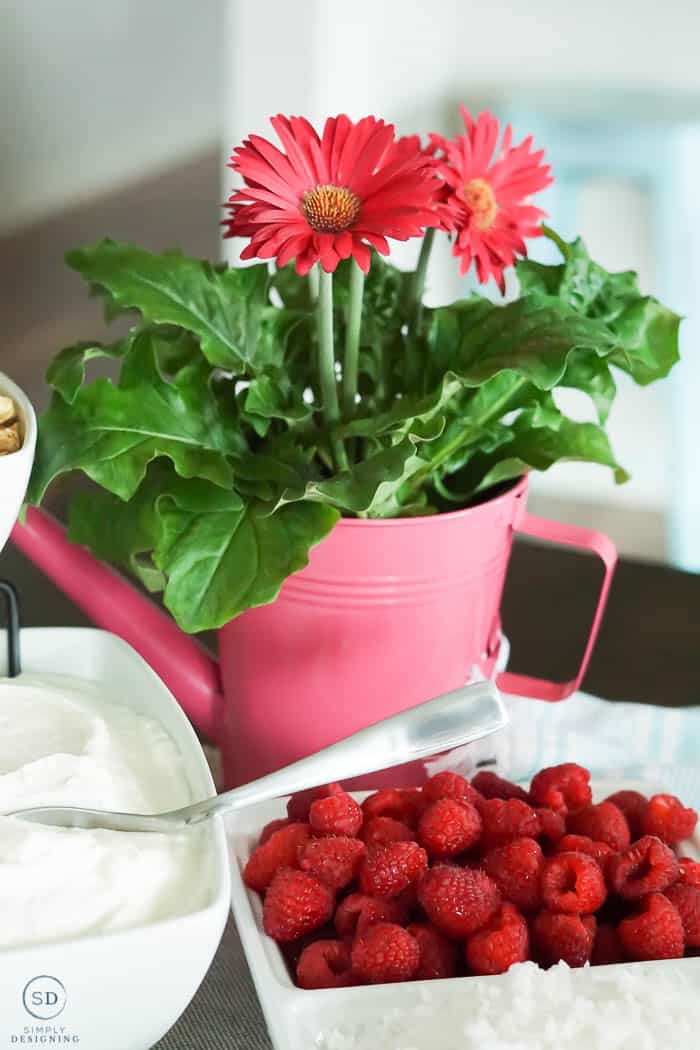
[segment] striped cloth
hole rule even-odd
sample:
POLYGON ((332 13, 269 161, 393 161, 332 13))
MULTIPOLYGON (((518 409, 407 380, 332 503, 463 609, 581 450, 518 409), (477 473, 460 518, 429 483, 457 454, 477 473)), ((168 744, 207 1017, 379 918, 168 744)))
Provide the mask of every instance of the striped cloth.
POLYGON ((470 774, 478 763, 495 761, 495 768, 510 779, 527 781, 540 768, 573 760, 589 768, 594 777, 612 779, 639 779, 658 785, 682 797, 686 803, 700 807, 700 708, 665 708, 642 704, 605 701, 583 693, 578 693, 563 702, 551 703, 517 697, 504 697, 511 721, 507 728, 489 738, 430 763, 430 771, 449 767, 470 774))

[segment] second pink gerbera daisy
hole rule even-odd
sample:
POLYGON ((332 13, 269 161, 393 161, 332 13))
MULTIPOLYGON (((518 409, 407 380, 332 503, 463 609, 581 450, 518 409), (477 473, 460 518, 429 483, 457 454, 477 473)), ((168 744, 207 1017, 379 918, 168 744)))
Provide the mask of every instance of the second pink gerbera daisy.
POLYGON ((503 270, 515 263, 517 255, 527 255, 525 239, 540 235, 544 212, 530 203, 529 197, 552 183, 549 166, 542 163, 544 151, 531 152, 532 138, 528 138, 516 147, 512 147, 512 128, 507 125, 499 148, 499 121, 488 111, 481 113, 475 123, 466 108, 461 106, 466 133, 451 141, 435 134, 432 141, 443 154, 443 162, 438 169, 449 190, 446 203, 451 219, 451 229, 455 236, 453 254, 461 259, 460 272, 465 274, 474 260, 479 280, 484 284, 492 275, 503 292, 505 285, 503 270))
POLYGON ((383 254, 390 252, 386 238, 401 240, 423 235, 426 228, 437 223, 433 206, 439 183, 418 144, 396 143, 393 127, 369 115, 355 124, 345 115, 327 119, 321 138, 305 118, 279 116, 270 119, 285 152, 256 134, 235 150, 229 166, 241 174, 246 185, 230 197, 227 236, 242 236, 250 239, 240 258, 275 258, 281 267, 296 258, 296 271, 303 276, 318 260, 326 272, 334 272, 340 260, 353 256, 365 274, 370 266, 370 245, 383 254))

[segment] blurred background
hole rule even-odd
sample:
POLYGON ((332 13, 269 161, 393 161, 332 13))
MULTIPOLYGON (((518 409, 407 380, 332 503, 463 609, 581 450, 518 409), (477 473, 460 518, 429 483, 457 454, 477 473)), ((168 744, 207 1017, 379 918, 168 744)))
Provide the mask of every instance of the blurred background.
MULTIPOLYGON (((645 390, 623 382, 610 424, 614 448, 634 480, 618 489, 602 468, 568 464, 534 479, 533 510, 608 531, 623 554, 700 570, 700 490, 695 484, 700 435, 700 356, 695 347, 700 321, 696 300, 700 279, 700 205, 696 188, 700 162, 700 6, 696 0, 588 0, 587 5, 567 5, 558 0, 408 0, 265 0, 60 0, 0 0, 0 284, 1 312, 0 365, 43 404, 43 374, 50 357, 60 346, 101 333, 101 311, 61 260, 66 249, 108 235, 157 249, 175 246, 202 256, 223 256, 219 207, 235 180, 224 164, 232 148, 251 130, 266 133, 269 113, 300 112, 319 122, 327 113, 346 111, 355 118, 371 112, 396 122, 401 133, 458 130, 458 102, 474 110, 487 106, 545 148, 558 182, 545 203, 552 224, 567 237, 579 231, 598 260, 612 269, 638 269, 642 286, 688 316, 683 333, 684 360, 667 383, 645 390)), ((444 301, 466 292, 444 244, 429 272, 429 300, 444 301)), ((567 408, 581 418, 590 410, 574 397, 567 408)), ((226 242, 232 262, 241 246, 226 242)))

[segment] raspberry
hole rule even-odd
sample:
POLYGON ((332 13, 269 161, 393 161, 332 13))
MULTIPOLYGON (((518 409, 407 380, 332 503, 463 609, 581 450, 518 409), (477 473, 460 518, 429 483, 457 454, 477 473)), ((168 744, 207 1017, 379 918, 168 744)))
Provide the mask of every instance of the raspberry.
POLYGON ((625 956, 616 928, 610 925, 600 924, 597 927, 591 957, 591 965, 604 965, 620 963, 625 961, 625 956))
POLYGON ((479 809, 483 824, 482 841, 484 850, 489 850, 516 838, 537 836, 540 830, 539 818, 532 807, 517 799, 507 800, 491 799, 480 802, 479 809))
POLYGON ((531 930, 534 950, 538 959, 545 967, 553 965, 562 960, 572 967, 582 967, 590 959, 595 935, 595 918, 590 916, 567 915, 544 910, 535 917, 531 930))
POLYGON ((607 895, 604 877, 600 867, 592 857, 582 853, 562 852, 546 860, 542 874, 542 894, 545 906, 551 911, 572 914, 592 914, 602 905, 607 895))
POLYGON ((278 869, 282 867, 296 867, 299 847, 310 838, 311 830, 308 824, 300 823, 292 823, 272 833, 268 839, 253 851, 245 867, 243 877, 247 886, 261 893, 268 887, 278 869))
POLYGON ((622 790, 611 795, 605 800, 614 804, 619 808, 626 818, 631 834, 631 840, 634 841, 642 836, 642 816, 646 809, 648 802, 647 798, 639 792, 631 790, 622 790))
POLYGON ((324 925, 331 917, 333 912, 334 896, 329 887, 305 872, 283 867, 275 875, 266 893, 263 906, 263 926, 266 933, 276 941, 285 942, 292 941, 324 925))
POLYGON ((297 986, 306 989, 337 988, 347 986, 353 983, 349 948, 342 941, 329 939, 316 941, 306 946, 299 957, 296 968, 297 986))
POLYGON ((362 893, 357 892, 350 894, 339 903, 334 919, 336 931, 339 937, 352 937, 361 933, 370 926, 378 922, 403 923, 407 916, 407 912, 401 900, 396 898, 392 899, 380 899, 368 896, 362 893))
POLYGON ((665 794, 657 794, 650 799, 642 818, 642 827, 645 835, 655 835, 668 845, 674 845, 692 836, 698 820, 698 815, 694 809, 684 807, 677 797, 665 794))
POLYGON ((412 797, 408 797, 398 789, 383 789, 367 797, 361 804, 365 821, 377 816, 386 816, 403 822, 411 826, 415 826, 415 816, 416 810, 415 803, 412 797))
POLYGON ((407 917, 406 922, 411 914, 419 909, 417 894, 417 882, 413 882, 395 897, 391 899, 397 902, 404 911, 407 917))
POLYGON ((357 877, 361 863, 366 851, 364 843, 357 839, 339 836, 307 841, 299 852, 299 867, 313 875, 334 890, 342 889, 357 877))
POLYGON ((626 849, 630 844, 630 831, 625 817, 615 804, 610 802, 603 802, 599 804, 587 807, 571 815, 568 820, 568 830, 575 834, 586 836, 594 841, 605 842, 616 852, 626 849))
POLYGON ((567 834, 560 839, 555 848, 555 853, 568 852, 576 852, 585 854, 593 858, 598 864, 603 872, 606 872, 609 859, 615 854, 607 843, 594 841, 590 838, 582 835, 567 834))
POLYGON ((492 975, 504 973, 515 963, 526 961, 529 957, 529 934, 527 924, 516 908, 510 902, 504 902, 497 914, 488 925, 470 937, 466 946, 466 958, 470 971, 477 975, 492 975))
POLYGON ((420 788, 404 788, 399 790, 403 803, 406 808, 407 813, 412 814, 412 820, 406 822, 415 825, 420 816, 428 805, 430 800, 426 798, 420 788))
POLYGON ((383 846, 375 846, 363 860, 360 869, 360 887, 364 893, 381 897, 394 897, 403 891, 412 883, 419 879, 428 866, 427 852, 414 842, 394 842, 383 846))
POLYGON ((624 852, 611 858, 608 863, 607 874, 610 887, 624 899, 631 900, 641 898, 650 893, 664 891, 678 878, 679 868, 678 860, 672 850, 657 838, 653 836, 645 836, 633 844, 624 852))
POLYGON ((396 841, 411 841, 415 839, 414 831, 405 823, 394 818, 386 816, 377 816, 366 820, 359 835, 368 846, 372 845, 385 844, 396 841))
POLYGON ((534 912, 541 906, 541 874, 545 860, 540 846, 533 838, 520 838, 496 848, 485 855, 483 862, 486 872, 495 882, 504 898, 517 906, 521 912, 534 912))
POLYGON ((274 833, 284 827, 288 826, 292 822, 287 818, 279 818, 271 821, 264 826, 259 839, 259 845, 263 845, 274 833))
POLYGON ((479 799, 479 794, 464 777, 456 773, 448 771, 441 771, 428 779, 423 788, 423 793, 428 801, 433 802, 446 798, 455 799, 463 799, 473 804, 479 799))
POLYGON ((457 967, 457 957, 456 946, 438 930, 430 924, 422 923, 414 923, 407 927, 408 932, 415 938, 418 943, 420 951, 420 959, 419 966, 414 975, 415 980, 424 980, 455 977, 457 967))
POLYGON ((591 804, 590 774, 586 769, 573 763, 564 764, 544 769, 535 775, 531 784, 530 793, 537 804, 548 807, 565 815, 591 804))
POLYGON ((348 793, 342 792, 312 802, 309 813, 309 819, 313 832, 320 836, 340 835, 353 837, 357 836, 362 826, 363 816, 360 805, 348 793))
POLYGON ((682 957, 684 950, 684 934, 682 920, 675 906, 662 893, 650 893, 642 899, 642 913, 622 920, 618 927, 618 933, 627 958, 640 961, 682 957))
POLYGON ((446 935, 455 939, 465 939, 489 922, 498 911, 501 901, 500 893, 495 883, 480 869, 466 869, 445 865, 437 865, 425 873, 418 886, 418 899, 431 922, 446 935))
POLYGON ((684 857, 679 858, 679 882, 700 889, 700 862, 695 861, 690 858, 684 857))
POLYGON ((417 834, 418 840, 432 858, 443 858, 455 855, 468 849, 478 841, 481 835, 482 821, 478 811, 469 803, 457 799, 443 798, 429 805, 419 820, 417 834))
POLYGON ((331 795, 343 793, 343 787, 338 783, 330 783, 296 793, 290 797, 287 803, 287 813, 290 820, 297 822, 308 822, 310 807, 313 801, 331 795))
POLYGON ((524 802, 531 803, 531 798, 528 792, 520 786, 507 780, 488 770, 482 770, 473 777, 471 783, 473 788, 477 790, 484 798, 489 799, 496 798, 504 800, 511 799, 518 799, 524 802))
POLYGON ((546 807, 536 807, 535 810, 540 824, 539 837, 546 839, 549 843, 553 844, 559 841, 564 835, 566 831, 566 826, 564 816, 546 807))
POLYGON ((370 927, 355 939, 351 954, 352 967, 361 979, 369 983, 385 983, 411 980, 420 965, 420 948, 417 940, 406 930, 396 924, 388 923, 379 923, 370 927))
POLYGON ((687 947, 696 948, 700 947, 700 890, 688 885, 677 883, 666 890, 664 894, 677 910, 681 918, 683 926, 685 943, 687 947))

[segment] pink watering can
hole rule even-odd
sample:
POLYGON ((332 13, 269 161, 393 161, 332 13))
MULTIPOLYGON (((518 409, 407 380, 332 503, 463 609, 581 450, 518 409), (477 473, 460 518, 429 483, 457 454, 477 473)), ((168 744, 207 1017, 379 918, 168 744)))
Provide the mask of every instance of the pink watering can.
POLYGON ((309 566, 287 579, 275 603, 247 611, 218 631, 219 664, 196 640, 183 634, 169 617, 109 567, 96 561, 86 550, 69 543, 61 526, 42 512, 30 508, 25 525, 16 524, 11 538, 93 621, 129 642, 165 681, 195 725, 221 746, 226 787, 243 783, 322 748, 368 724, 463 685, 473 674, 493 675, 500 642, 499 608, 514 532, 593 552, 603 561, 605 571, 587 643, 576 674, 564 684, 502 672, 495 679, 503 691, 554 701, 567 697, 580 685, 597 635, 616 562, 614 544, 602 534, 526 514, 527 478, 522 479, 496 497, 465 510, 425 517, 382 520, 345 519, 310 553, 309 566))

